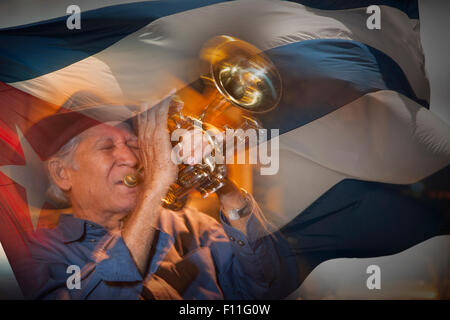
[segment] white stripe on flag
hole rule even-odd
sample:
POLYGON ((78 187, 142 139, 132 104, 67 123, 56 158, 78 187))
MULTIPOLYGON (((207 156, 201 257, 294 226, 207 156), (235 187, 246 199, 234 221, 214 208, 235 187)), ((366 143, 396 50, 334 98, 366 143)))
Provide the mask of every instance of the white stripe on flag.
MULTIPOLYGON (((109 66, 94 56, 92 56, 54 72, 26 81, 10 84, 10 85, 41 99, 59 106, 76 91, 81 90, 87 90, 98 93, 114 102, 121 102, 123 98, 123 94, 121 89, 109 66)), ((138 66, 133 70, 129 70, 130 75, 139 70, 138 66)))
POLYGON ((327 115, 282 135, 280 142, 284 148, 293 150, 298 154, 326 167, 344 174, 362 179, 390 183, 410 184, 422 179, 449 164, 450 160, 450 127, 437 116, 408 98, 396 92, 386 90, 365 95, 327 115))
POLYGON ((67 8, 71 5, 78 5, 83 13, 84 12, 108 6, 120 4, 136 2, 140 2, 143 0, 76 0, 78 1, 70 0, 5 0, 0 2, 0 12, 9 14, 3 14, 0 20, 0 28, 4 28, 23 25, 60 17, 66 15, 67 8))

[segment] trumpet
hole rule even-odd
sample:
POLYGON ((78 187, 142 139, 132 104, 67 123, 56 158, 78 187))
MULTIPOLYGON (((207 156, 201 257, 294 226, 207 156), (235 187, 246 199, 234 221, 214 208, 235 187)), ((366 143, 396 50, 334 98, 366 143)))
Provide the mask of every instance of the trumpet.
MULTIPOLYGON (((169 109, 168 125, 169 133, 178 128, 191 129, 198 128, 208 137, 208 130, 211 126, 210 122, 215 118, 230 108, 237 108, 244 112, 236 129, 259 129, 263 127, 254 115, 266 112, 276 107, 280 100, 282 87, 281 78, 276 68, 266 55, 257 48, 246 42, 230 36, 219 36, 208 41, 201 51, 200 57, 203 69, 200 77, 206 91, 213 97, 198 116, 185 116, 182 111, 182 102, 174 100, 169 109)), ((180 164, 177 181, 169 187, 169 191, 162 201, 164 207, 175 211, 183 208, 190 193, 197 189, 204 199, 225 185, 227 170, 225 164, 217 164, 212 157, 206 157, 203 162, 193 165, 180 164)), ((123 181, 124 185, 131 188, 136 187, 143 178, 143 172, 141 168, 135 173, 124 176, 123 181)), ((222 152, 213 139, 207 138, 213 149, 212 155, 222 152)), ((222 129, 230 128, 226 124, 222 129)))

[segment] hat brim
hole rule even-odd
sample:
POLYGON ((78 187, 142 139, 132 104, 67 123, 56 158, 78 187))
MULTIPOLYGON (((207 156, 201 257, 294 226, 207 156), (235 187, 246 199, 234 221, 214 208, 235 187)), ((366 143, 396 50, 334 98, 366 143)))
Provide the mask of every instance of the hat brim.
POLYGON ((63 146, 73 138, 88 129, 103 123, 115 121, 128 123, 132 126, 132 120, 138 113, 136 108, 132 106, 116 105, 102 105, 100 106, 90 107, 75 111, 65 109, 61 110, 54 114, 42 119, 32 126, 25 134, 26 139, 34 146, 35 152, 39 154, 42 160, 47 160, 52 156, 63 146))

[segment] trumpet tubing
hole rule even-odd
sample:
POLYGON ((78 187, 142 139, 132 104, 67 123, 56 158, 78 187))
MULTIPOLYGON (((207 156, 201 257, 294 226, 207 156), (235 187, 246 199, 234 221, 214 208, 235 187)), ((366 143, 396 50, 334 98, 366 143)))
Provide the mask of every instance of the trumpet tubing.
MULTIPOLYGON (((237 127, 245 130, 249 128, 258 129, 262 127, 258 120, 251 115, 267 112, 275 108, 280 100, 282 87, 281 78, 275 66, 259 49, 244 41, 228 36, 219 36, 208 41, 202 50, 200 56, 202 63, 201 78, 205 87, 205 92, 212 95, 212 99, 197 117, 187 116, 182 113, 182 102, 174 101, 169 110, 168 127, 170 132, 178 128, 192 129, 199 128, 204 131, 215 118, 231 107, 240 109, 240 123, 237 127)), ((177 182, 170 187, 167 196, 161 201, 164 207, 174 210, 180 210, 184 205, 191 191, 198 190, 204 198, 224 186, 226 177, 226 166, 222 164, 209 164, 180 165, 177 182)), ((143 178, 142 170, 135 173, 126 175, 123 179, 123 183, 128 187, 133 188, 137 186, 143 178)), ((216 145, 212 152, 220 152, 216 145)), ((223 128, 229 128, 228 123, 223 128)))

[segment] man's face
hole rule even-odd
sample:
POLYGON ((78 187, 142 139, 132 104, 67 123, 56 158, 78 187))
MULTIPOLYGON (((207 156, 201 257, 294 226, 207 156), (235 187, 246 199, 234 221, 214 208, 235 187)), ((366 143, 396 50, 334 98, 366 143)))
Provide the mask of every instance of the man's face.
POLYGON ((70 170, 72 204, 84 210, 94 210, 94 212, 128 213, 133 210, 137 202, 138 188, 128 188, 122 182, 122 178, 126 175, 136 171, 138 164, 138 143, 137 138, 127 123, 111 122, 92 127, 84 132, 80 143, 75 152, 75 169, 70 170))

